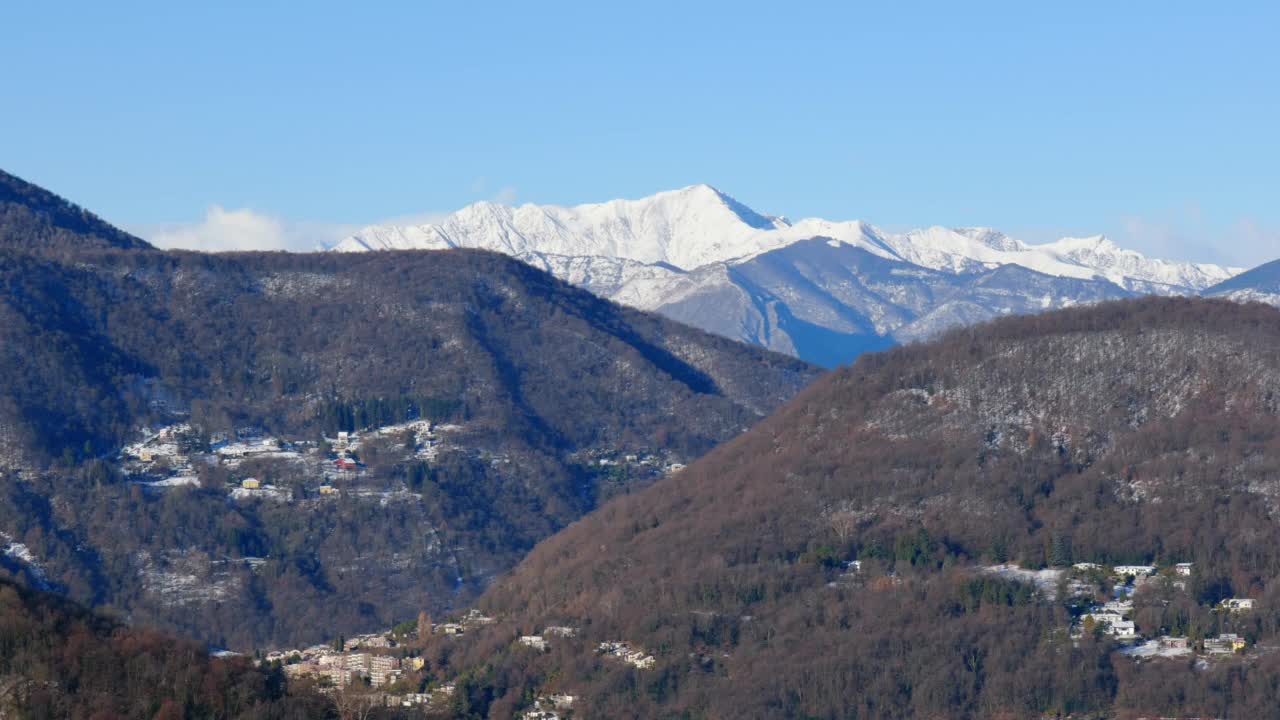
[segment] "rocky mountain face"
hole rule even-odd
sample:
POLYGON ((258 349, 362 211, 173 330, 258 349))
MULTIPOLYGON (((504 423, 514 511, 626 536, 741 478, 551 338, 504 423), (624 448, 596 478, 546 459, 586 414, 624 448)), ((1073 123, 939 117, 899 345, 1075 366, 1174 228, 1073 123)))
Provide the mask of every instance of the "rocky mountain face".
POLYGON ((936 341, 869 355, 819 381, 760 425, 672 477, 611 503, 544 542, 479 603, 502 620, 489 634, 452 647, 452 666, 487 667, 475 682, 497 703, 518 695, 523 682, 581 695, 584 711, 618 718, 698 714, 710 717, 1104 717, 1266 714, 1280 667, 1272 650, 1280 639, 1280 352, 1280 312, 1263 306, 1204 300, 1147 298, 1009 319, 946 333, 936 341), (1115 598, 1109 576, 1092 574, 1099 566, 1154 565, 1152 580, 1137 583, 1126 611, 1144 637, 1212 638, 1230 632, 1246 638, 1243 658, 1147 660, 1093 625, 1080 629, 1083 609, 1115 598), (580 634, 541 655, 503 654, 504 639, 550 626, 579 627, 580 634), (1222 609, 1224 598, 1251 598, 1247 614, 1222 609))
POLYGON ((486 202, 470 206, 435 225, 366 228, 333 248, 345 252, 417 248, 478 247, 512 255, 596 294, 636 308, 657 312, 707 330, 829 366, 849 361, 863 351, 930 336, 958 324, 1143 294, 1191 294, 1231 276, 1237 269, 1151 259, 1118 247, 1104 237, 1068 238, 1042 245, 1028 245, 989 228, 936 228, 891 234, 864 223, 806 219, 795 222, 755 212, 711 186, 699 185, 642 199, 564 208, 529 205, 513 208, 486 202))
MULTIPOLYGON (((109 605, 137 622, 156 624, 227 648, 314 641, 338 632, 372 630, 466 602, 536 543, 613 495, 637 489, 749 427, 818 375, 813 366, 607 302, 501 254, 469 250, 399 254, 227 254, 168 253, 99 243, 113 234, 87 221, 83 246, 70 222, 40 232, 64 238, 57 252, 15 241, 0 253, 0 571, 95 606, 109 605)), ((32 210, 26 217, 60 222, 58 214, 32 210)))

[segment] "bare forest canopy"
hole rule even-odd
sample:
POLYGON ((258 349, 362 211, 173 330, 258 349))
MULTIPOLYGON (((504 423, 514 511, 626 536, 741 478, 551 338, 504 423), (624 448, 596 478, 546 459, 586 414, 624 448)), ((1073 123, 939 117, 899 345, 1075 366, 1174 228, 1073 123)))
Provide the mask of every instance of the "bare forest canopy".
POLYGON ((1280 686, 1280 397, 1280 312, 1266 306, 1188 299, 1142 299, 1009 320, 952 332, 939 340, 868 356, 820 380, 764 422, 674 476, 614 501, 543 543, 480 600, 482 610, 505 620, 438 661, 466 669, 471 708, 521 707, 520 694, 532 686, 578 693, 591 716, 849 718, 1199 716, 1276 717, 1275 688, 1280 686), (1128 602, 1136 633, 1198 650, 1215 638, 1239 635, 1242 655, 1136 660, 1096 623, 1081 623, 1085 609, 1114 597, 1105 566, 1153 565, 1128 602), (581 637, 544 653, 510 653, 509 638, 555 625, 577 626, 581 637), (633 668, 596 651, 600 642, 625 641, 655 657, 652 669, 633 668), (1228 598, 1253 599, 1247 613, 1224 610, 1228 598))
POLYGON ((817 376, 815 367, 609 303, 512 259, 480 251, 412 252, 363 255, 159 252, 58 197, 5 175, 0 198, 0 533, 26 554, 0 556, 0 571, 145 623, 239 650, 325 639, 329 633, 376 630, 429 610, 462 606, 537 543, 610 497, 639 487, 751 426, 817 376), (266 439, 273 451, 242 458, 232 448, 266 439), (334 446, 339 431, 360 436, 359 449, 334 446), (156 439, 160 431, 177 433, 171 444, 156 439))

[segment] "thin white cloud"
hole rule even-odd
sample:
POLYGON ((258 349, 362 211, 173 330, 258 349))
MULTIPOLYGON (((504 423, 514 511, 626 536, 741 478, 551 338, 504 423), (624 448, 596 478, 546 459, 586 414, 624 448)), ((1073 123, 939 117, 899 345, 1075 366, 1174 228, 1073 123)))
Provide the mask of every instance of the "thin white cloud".
MULTIPOLYGON (((275 251, 307 252, 327 249, 369 225, 413 226, 440 223, 451 214, 444 212, 429 212, 392 217, 363 225, 290 220, 247 208, 229 209, 215 203, 208 208, 203 219, 191 222, 127 226, 129 231, 164 249, 184 249, 208 252, 239 251, 275 251)), ((499 188, 491 197, 492 202, 508 205, 514 204, 518 194, 513 186, 499 188)), ((474 192, 483 192, 488 184, 484 177, 478 177, 470 184, 474 192)))
MULTIPOLYGON (((518 196, 516 188, 512 186, 503 186, 488 196, 490 201, 502 205, 513 205, 518 196)), ((480 176, 472 180, 469 187, 472 193, 478 195, 485 195, 490 187, 488 178, 480 176)))
POLYGON ((162 224, 129 228, 158 247, 169 249, 186 249, 210 252, 263 250, 308 251, 325 248, 356 230, 356 226, 336 223, 294 222, 248 208, 230 209, 216 204, 209 207, 203 219, 194 222, 162 224))
POLYGON ((1280 228, 1266 227, 1252 219, 1247 218, 1237 221, 1230 229, 1230 240, 1246 251, 1245 257, 1253 257, 1249 265, 1257 265, 1273 260, 1280 259, 1280 228))
POLYGON ((1248 268, 1280 257, 1280 230, 1264 227, 1253 219, 1242 218, 1226 226, 1209 223, 1198 206, 1190 205, 1183 208, 1151 216, 1130 215, 1121 218, 1121 231, 1115 239, 1120 244, 1140 251, 1152 257, 1215 263, 1248 268))
MULTIPOLYGON (((164 249, 183 249, 207 252, 243 251, 276 251, 307 252, 327 249, 367 225, 307 221, 294 221, 247 208, 231 209, 215 204, 209 207, 203 219, 191 222, 128 226, 129 231, 164 249)), ((447 213, 422 213, 384 219, 372 224, 405 226, 436 223, 447 217, 447 213)))
POLYGON ((496 192, 492 198, 493 202, 503 205, 513 205, 517 197, 517 190, 513 187, 508 186, 502 188, 496 192))

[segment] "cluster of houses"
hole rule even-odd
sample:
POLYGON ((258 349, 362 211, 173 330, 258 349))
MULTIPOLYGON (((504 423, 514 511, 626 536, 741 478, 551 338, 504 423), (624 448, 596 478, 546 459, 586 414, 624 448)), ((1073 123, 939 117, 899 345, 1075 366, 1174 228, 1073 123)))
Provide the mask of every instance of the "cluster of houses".
POLYGON ((420 657, 400 657, 393 653, 397 645, 387 634, 375 633, 353 637, 345 641, 340 651, 329 645, 317 645, 301 650, 276 651, 265 656, 264 662, 280 662, 285 673, 290 679, 307 678, 322 680, 330 690, 343 688, 355 681, 366 682, 374 691, 367 697, 378 704, 390 707, 442 707, 453 695, 457 686, 451 682, 430 689, 426 692, 398 692, 388 687, 408 673, 422 670, 426 661, 420 657))
POLYGON ((459 621, 432 625, 432 633, 455 637, 464 635, 468 629, 491 624, 495 622, 494 618, 485 615, 478 610, 473 608, 466 613, 459 621))
POLYGON ((544 652, 550 649, 550 644, 549 639, 553 637, 570 638, 575 637, 577 632, 576 628, 565 626, 548 626, 543 631, 541 635, 526 635, 520 636, 517 640, 518 644, 544 652))
MULTIPOLYGON (((196 431, 186 422, 160 428, 156 432, 144 431, 144 439, 123 447, 120 454, 126 472, 137 479, 131 482, 153 489, 163 489, 188 485, 200 485, 196 469, 198 463, 210 467, 223 466, 233 470, 247 460, 257 458, 274 458, 300 462, 307 443, 285 443, 276 438, 261 435, 255 428, 243 428, 233 435, 217 434, 209 438, 208 452, 187 452, 196 442, 196 431)), ((289 500, 284 491, 251 477, 240 481, 230 492, 231 497, 238 499, 258 496, 289 500)))
MULTIPOLYGON (((1157 570, 1156 566, 1150 565, 1116 565, 1110 567, 1110 572, 1120 578, 1132 577, 1138 579, 1152 576, 1157 570)), ((1106 571, 1108 567, 1098 563, 1081 562, 1073 564, 1073 569, 1080 571, 1090 571, 1095 570, 1106 571)), ((1187 562, 1173 565, 1174 573, 1179 576, 1191 576, 1194 564, 1187 562)))
POLYGON ((345 642, 342 651, 328 645, 318 645, 302 650, 274 652, 266 656, 266 661, 281 661, 287 676, 291 678, 310 677, 327 679, 333 687, 343 687, 357 678, 366 680, 375 688, 393 683, 401 677, 405 667, 412 670, 422 669, 423 661, 419 658, 409 658, 402 662, 400 658, 388 653, 378 651, 392 648, 394 644, 383 635, 374 634, 353 638, 345 642))
POLYGON ((229 467, 235 468, 244 460, 249 458, 274 457, 284 459, 296 459, 301 457, 296 449, 288 447, 278 439, 271 437, 256 436, 253 430, 245 430, 242 438, 231 440, 225 438, 211 439, 210 450, 229 467))
MULTIPOLYGON (((422 419, 373 429, 365 432, 365 437, 390 437, 408 435, 412 438, 412 450, 414 457, 426 460, 436 459, 441 446, 439 433, 460 430, 461 426, 453 425, 433 426, 429 420, 422 419)), ((359 464, 352 456, 357 455, 362 443, 360 434, 352 432, 340 431, 335 438, 325 438, 335 455, 331 464, 339 470, 350 471, 358 468, 359 464)))
MULTIPOLYGON (((355 432, 338 432, 336 437, 324 439, 331 451, 321 455, 319 443, 304 441, 288 442, 265 435, 255 428, 244 428, 230 434, 215 434, 208 439, 207 453, 186 451, 196 444, 197 431, 187 422, 152 430, 143 429, 143 440, 122 447, 120 455, 126 473, 134 478, 131 482, 151 489, 160 490, 187 485, 196 486, 201 484, 196 468, 202 464, 211 467, 220 466, 235 470, 247 461, 255 459, 278 459, 307 466, 305 472, 321 481, 315 489, 321 498, 334 499, 341 495, 338 486, 363 477, 364 467, 357 458, 362 438, 355 432)), ((462 429, 457 426, 435 427, 426 419, 366 431, 364 438, 412 433, 413 441, 412 453, 416 457, 429 460, 435 458, 440 450, 438 431, 462 429)), ((294 499, 291 492, 257 477, 245 477, 237 480, 229 490, 229 496, 236 500, 265 499, 289 501, 294 499)))
POLYGON ((162 470, 164 477, 157 480, 133 481, 137 484, 159 488, 175 487, 187 485, 198 485, 199 481, 190 456, 183 451, 183 439, 192 433, 192 427, 186 422, 162 428, 155 432, 147 432, 141 441, 124 446, 120 454, 127 473, 150 477, 162 470))
MULTIPOLYGON (((279 662, 290 679, 303 678, 321 679, 326 692, 334 692, 356 681, 367 682, 370 689, 361 691, 361 696, 374 704, 389 707, 421 707, 436 711, 444 710, 457 689, 455 683, 449 682, 423 691, 405 691, 410 683, 389 687, 407 674, 424 670, 425 659, 415 656, 404 656, 392 632, 360 635, 344 640, 339 650, 334 645, 317 645, 301 650, 276 651, 264 656, 263 662, 279 662)), ((522 720, 559 720, 572 717, 576 698, 572 693, 538 695, 529 707, 516 716, 522 720)), ((496 620, 473 608, 455 622, 432 623, 423 616, 417 621, 430 623, 430 633, 448 637, 459 637, 478 627, 493 624, 496 620)), ((563 625, 545 626, 540 635, 520 636, 519 643, 541 650, 547 649, 551 640, 577 637, 577 628, 563 625)), ((641 668, 653 667, 654 659, 624 643, 603 643, 600 650, 641 668)))
MULTIPOLYGON (((1158 569, 1150 565, 1119 565, 1108 568, 1097 563, 1076 563, 1073 569, 1084 572, 1108 572, 1125 582, 1115 587, 1116 599, 1091 606, 1080 616, 1078 624, 1073 628, 1073 635, 1078 636, 1085 631, 1101 632, 1133 644, 1142 639, 1132 619, 1133 602, 1126 598, 1132 594, 1136 586, 1153 579, 1158 569)), ((1189 654, 1194 650, 1186 637, 1163 636, 1139 645, 1133 654, 1161 654, 1166 655, 1189 654)), ((1226 633, 1203 641, 1204 654, 1224 654, 1242 651, 1247 643, 1236 634, 1226 633)), ((1254 600, 1249 598, 1227 598, 1218 606, 1225 612, 1245 612, 1253 609, 1254 600)), ((1178 578, 1191 576, 1194 567, 1193 563, 1179 563, 1173 566, 1173 575, 1178 578)), ((1175 585, 1185 588, 1185 581, 1174 580, 1175 585)), ((1081 589, 1088 587, 1080 584, 1081 589)))
POLYGON ((661 474, 671 474, 686 468, 684 463, 652 454, 623 454, 606 456, 596 455, 589 460, 589 464, 593 464, 603 469, 614 467, 631 467, 643 469, 650 473, 661 474))
POLYGON ((597 652, 620 660, 640 669, 648 669, 653 667, 656 661, 654 656, 646 653, 641 649, 635 648, 625 641, 616 641, 612 642, 601 642, 597 648, 597 652))
POLYGON ((1139 638, 1134 621, 1125 619, 1131 612, 1133 605, 1131 601, 1125 600, 1112 600, 1100 606, 1094 606, 1081 616, 1081 630, 1087 632, 1096 629, 1122 640, 1132 640, 1139 638))
POLYGON ((568 694, 553 694, 535 698, 531 707, 519 715, 520 720, 559 720, 564 717, 566 713, 571 711, 576 700, 575 696, 568 694))

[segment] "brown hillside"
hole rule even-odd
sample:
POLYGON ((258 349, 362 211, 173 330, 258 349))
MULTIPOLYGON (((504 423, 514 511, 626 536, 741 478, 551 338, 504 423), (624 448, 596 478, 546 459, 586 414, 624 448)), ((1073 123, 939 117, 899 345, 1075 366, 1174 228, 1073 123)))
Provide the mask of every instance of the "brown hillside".
MULTIPOLYGON (((551 623, 584 627, 583 654, 566 649, 534 663, 562 686, 584 692, 595 711, 647 718, 681 711, 711 717, 983 717, 1075 712, 1245 715, 1264 706, 1264 687, 1280 678, 1275 661, 1258 659, 1233 696, 1207 692, 1227 668, 1188 675, 1186 662, 1169 676, 1115 655, 1110 641, 1071 643, 1064 638, 1072 610, 1065 598, 1027 597, 1023 586, 991 587, 977 566, 1013 561, 1029 569, 1085 561, 1104 563, 1196 563, 1193 588, 1172 597, 1140 596, 1139 628, 1148 631, 1211 635, 1233 628, 1266 645, 1280 626, 1280 504, 1280 311, 1204 300, 1146 299, 1007 320, 861 359, 815 384, 751 432, 715 450, 683 473, 604 507, 541 544, 482 604, 526 632, 551 623), (657 669, 631 672, 589 653, 595 642, 623 638, 657 655, 657 669), (1261 609, 1243 622, 1214 611, 1216 600, 1233 595, 1259 598, 1261 609), (842 574, 844 560, 864 561, 856 579, 842 574)), ((501 685, 505 676, 494 670, 485 682, 501 685)))

